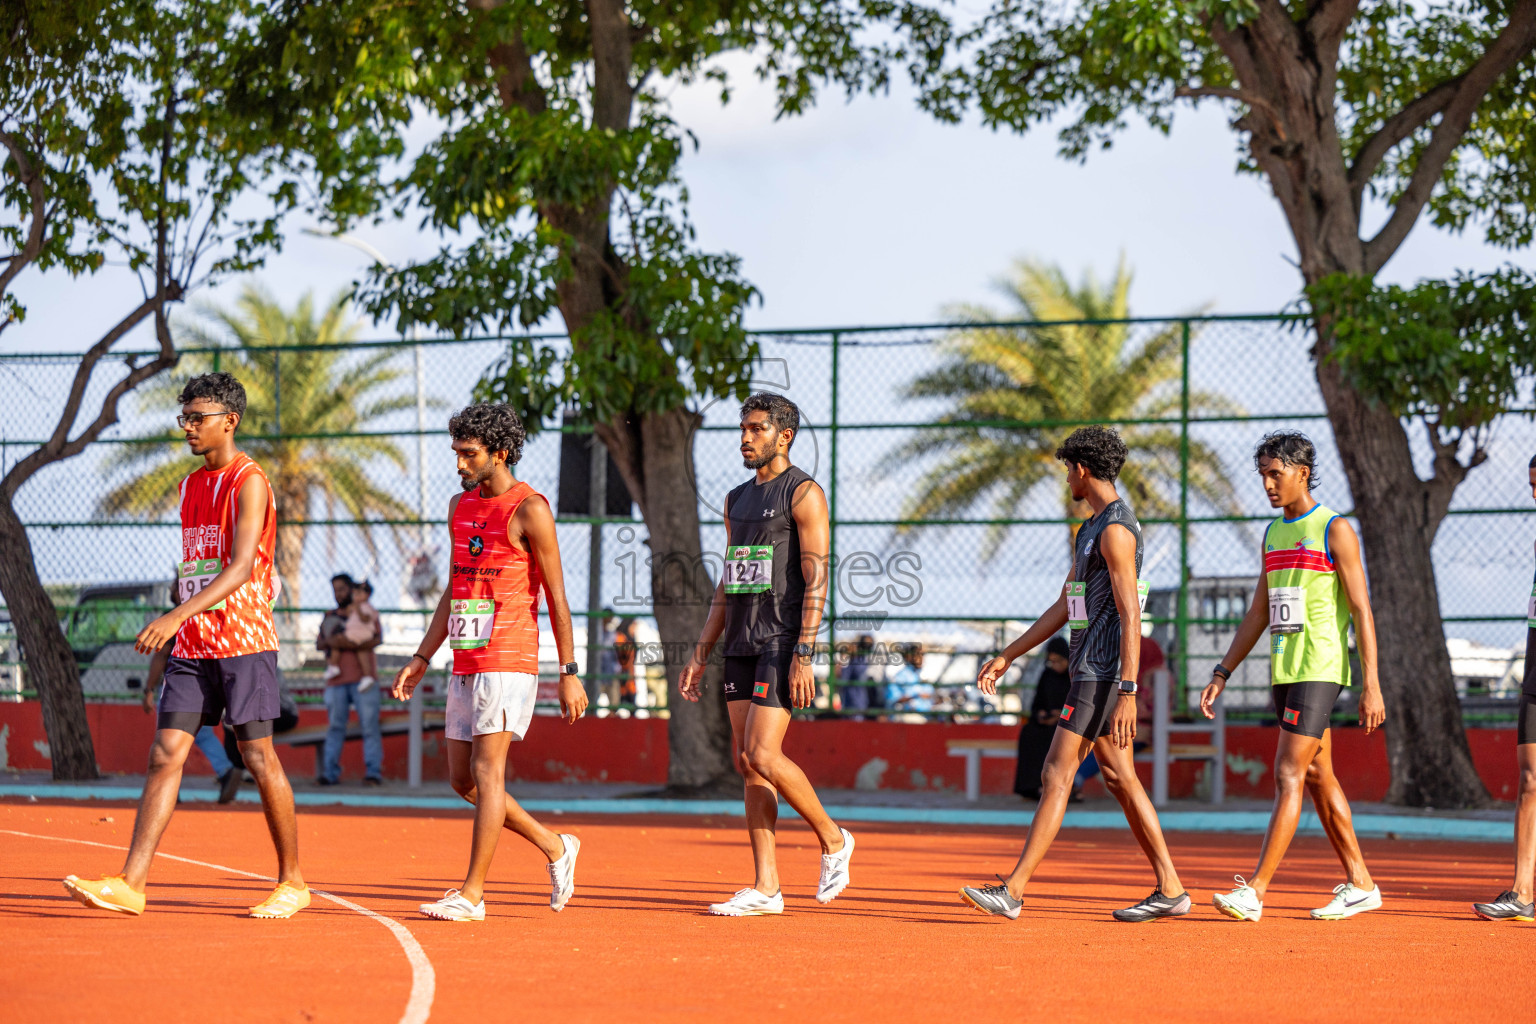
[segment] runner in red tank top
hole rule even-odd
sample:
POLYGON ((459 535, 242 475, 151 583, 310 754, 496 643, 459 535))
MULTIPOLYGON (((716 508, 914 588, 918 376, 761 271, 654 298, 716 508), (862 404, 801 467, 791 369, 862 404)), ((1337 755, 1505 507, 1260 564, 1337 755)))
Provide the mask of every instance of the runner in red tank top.
POLYGON ((181 391, 182 415, 178 418, 191 452, 205 462, 181 484, 182 537, 178 563, 177 607, 151 622, 136 638, 137 650, 153 656, 152 676, 165 667, 158 705, 157 730, 129 853, 121 874, 90 880, 68 876, 65 889, 85 906, 137 915, 142 912, 150 861, 175 808, 184 763, 200 727, 222 721, 235 735, 247 770, 256 778, 278 857, 278 885, 267 899, 251 910, 251 917, 285 918, 309 905, 309 892, 299 871, 293 793, 272 745, 273 723, 280 713, 276 636, 271 609, 278 593, 272 566, 277 518, 270 485, 259 467, 235 446, 235 434, 247 407, 244 387, 228 372, 194 376, 181 391))
POLYGON ((544 498, 512 475, 526 436, 520 420, 508 406, 481 403, 462 410, 450 419, 449 427, 464 492, 450 501, 451 578, 418 651, 396 677, 391 691, 397 699, 408 700, 446 638, 454 655, 445 722, 451 782, 457 793, 476 806, 470 866, 463 886, 420 908, 427 917, 443 920, 484 920, 483 885, 503 826, 536 845, 549 862, 552 910, 561 910, 573 891, 575 863, 580 844, 575 836, 553 833, 530 816, 505 790, 506 762, 511 741, 523 739, 530 724, 538 686, 538 602, 541 589, 545 595, 561 667, 559 694, 562 716, 574 724, 588 703, 575 665, 570 612, 565 595, 553 514, 544 498))

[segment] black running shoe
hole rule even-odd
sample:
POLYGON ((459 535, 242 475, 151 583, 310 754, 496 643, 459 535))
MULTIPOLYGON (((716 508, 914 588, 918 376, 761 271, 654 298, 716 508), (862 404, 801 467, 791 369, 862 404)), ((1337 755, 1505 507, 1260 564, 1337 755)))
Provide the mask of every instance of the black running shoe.
POLYGON ((1160 889, 1154 889, 1150 895, 1138 904, 1132 907, 1114 911, 1113 916, 1116 920, 1124 922, 1142 922, 1161 918, 1182 916, 1188 914, 1191 908, 1191 898, 1187 891, 1177 897, 1171 898, 1163 894, 1160 889))
POLYGON ((1521 902, 1515 892, 1511 890, 1500 894, 1495 901, 1488 903, 1476 903, 1471 906, 1477 915, 1486 920, 1509 920, 1525 922, 1536 920, 1536 902, 1521 902))
POLYGON ((977 887, 965 887, 958 891, 963 901, 983 913, 1004 916, 1011 920, 1016 920, 1020 914, 1022 903, 1011 896, 999 875, 1000 884, 977 887))
POLYGON ((217 802, 222 805, 231 803, 234 799, 241 784, 241 770, 231 767, 220 779, 220 790, 217 802))

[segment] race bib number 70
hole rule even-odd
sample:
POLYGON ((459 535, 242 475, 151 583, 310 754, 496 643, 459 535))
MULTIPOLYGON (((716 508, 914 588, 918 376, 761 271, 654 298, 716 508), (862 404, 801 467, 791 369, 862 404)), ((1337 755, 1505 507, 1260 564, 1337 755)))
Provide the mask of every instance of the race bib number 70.
POLYGON ((1302 632, 1305 628, 1305 592, 1303 587, 1272 587, 1268 589, 1269 611, 1269 627, 1271 634, 1289 634, 1302 632))

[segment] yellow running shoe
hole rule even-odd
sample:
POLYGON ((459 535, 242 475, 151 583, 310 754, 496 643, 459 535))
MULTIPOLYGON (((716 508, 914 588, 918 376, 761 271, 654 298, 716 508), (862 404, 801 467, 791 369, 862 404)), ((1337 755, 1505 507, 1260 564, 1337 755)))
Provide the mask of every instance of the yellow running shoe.
POLYGON ((310 891, 307 887, 299 888, 286 883, 279 883, 267 898, 248 912, 252 918, 277 919, 287 918, 310 905, 310 891))
POLYGON ((86 880, 72 874, 62 881, 66 891, 84 906, 136 916, 143 912, 146 902, 144 893, 133 890, 122 875, 101 877, 95 880, 86 880))

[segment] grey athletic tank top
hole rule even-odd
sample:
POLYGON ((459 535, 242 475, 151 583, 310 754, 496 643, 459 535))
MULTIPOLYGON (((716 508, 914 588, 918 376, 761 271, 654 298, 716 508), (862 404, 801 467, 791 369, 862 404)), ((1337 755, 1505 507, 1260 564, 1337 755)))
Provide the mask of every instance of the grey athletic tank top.
POLYGON ((1100 548, 1101 535, 1108 526, 1118 523, 1131 531, 1136 540, 1135 567, 1139 579, 1143 556, 1143 538, 1138 520, 1122 499, 1116 499, 1097 515, 1082 524, 1075 538, 1073 580, 1085 584, 1087 628, 1073 629, 1070 638, 1069 671, 1072 680, 1107 681, 1118 679, 1121 668, 1121 618, 1113 595, 1110 574, 1100 548))
POLYGON ((778 476, 760 485, 755 478, 730 491, 726 502, 731 544, 726 553, 726 619, 722 639, 723 656, 758 655, 765 650, 791 647, 798 642, 805 588, 798 531, 792 515, 793 497, 800 484, 813 478, 793 465, 778 476), (767 550, 771 546, 771 572, 767 572, 767 550))

